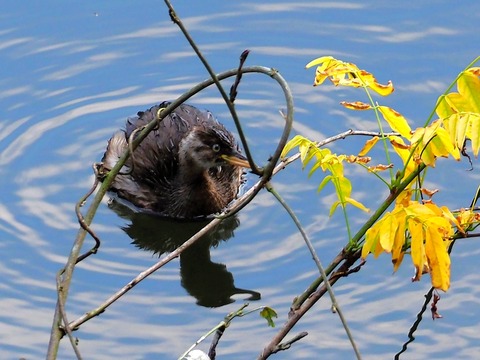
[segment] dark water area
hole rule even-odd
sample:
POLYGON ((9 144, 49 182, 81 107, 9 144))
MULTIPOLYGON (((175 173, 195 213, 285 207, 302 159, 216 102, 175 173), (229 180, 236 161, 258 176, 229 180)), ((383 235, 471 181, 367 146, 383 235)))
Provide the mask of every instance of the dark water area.
MULTIPOLYGON (((41 2, 4 2, 0 16, 0 270, 0 359, 45 358, 56 300, 55 274, 65 263, 78 229, 74 206, 93 183, 92 163, 100 161, 108 139, 131 116, 165 100, 172 100, 209 76, 170 17, 163 2, 41 2)), ((349 129, 376 130, 376 122, 367 115, 342 108, 339 101, 365 100, 363 92, 326 85, 313 89, 314 69, 305 70, 305 64, 317 57, 331 55, 371 71, 382 84, 392 79, 396 90, 392 96, 377 100, 400 111, 415 126, 423 125, 438 98, 460 71, 478 55, 480 5, 476 1, 368 2, 214 2, 174 2, 174 6, 216 72, 236 67, 242 50, 251 49, 247 64, 274 67, 288 81, 295 99, 294 133, 320 140, 349 129)), ((317 275, 316 267, 291 219, 269 193, 264 191, 227 226, 142 282, 100 316, 89 321, 74 333, 85 359, 176 359, 195 341, 248 299, 250 307, 267 305, 278 311, 277 327, 272 329, 256 314, 233 321, 217 348, 218 359, 254 359, 285 321, 293 298, 302 292, 317 275)), ((76 268, 67 307, 71 321, 96 307, 176 245, 174 241, 196 230, 182 225, 183 234, 169 233, 174 226, 162 220, 140 215, 104 199, 92 226, 103 242, 99 251, 76 268)), ((335 291, 364 359, 392 359, 405 341, 430 285, 427 275, 418 283, 411 283, 413 268, 408 257, 395 275, 388 255, 375 260, 371 257, 361 271, 336 284, 335 291)), ((438 304, 442 319, 431 321, 428 311, 403 359, 478 359, 480 351, 480 276, 477 270, 478 243, 475 239, 458 242, 452 256, 452 286, 438 304)), ((329 219, 328 210, 334 198, 330 189, 316 193, 320 175, 309 180, 299 164, 293 164, 274 178, 273 184, 298 215, 324 264, 328 264, 346 242, 346 229, 340 213, 329 219)), ((276 84, 263 75, 248 75, 242 80, 236 105, 255 159, 262 165, 274 150, 284 125, 278 111, 285 108, 283 95, 276 84)), ((307 330, 310 334, 285 352, 274 355, 279 359, 347 359, 355 357, 338 317, 330 312, 330 301, 325 297, 297 326, 292 334, 307 330)), ((457 208, 468 206, 480 179, 477 159, 471 172, 468 163, 444 160, 429 175, 428 188, 440 188, 436 203, 457 208)), ((373 209, 387 192, 364 172, 352 167, 348 171, 354 187, 353 197, 373 209)), ((212 87, 188 101, 195 106, 211 110, 231 131, 235 130, 230 115, 217 90, 212 87)), ((336 153, 357 153, 365 139, 345 139, 330 146, 336 153)), ((67 339, 62 341, 58 359, 75 358, 67 339)), ((367 216, 353 209, 349 211, 355 230, 367 216)), ((255 177, 249 176, 246 188, 255 182, 255 177)), ((208 350, 209 339, 199 348, 208 350)))

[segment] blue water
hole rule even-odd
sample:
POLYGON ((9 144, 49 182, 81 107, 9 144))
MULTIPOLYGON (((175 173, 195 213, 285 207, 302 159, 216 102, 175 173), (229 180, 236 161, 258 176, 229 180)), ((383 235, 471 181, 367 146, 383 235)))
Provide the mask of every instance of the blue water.
MULTIPOLYGON (((78 228, 73 206, 93 183, 92 163, 100 160, 108 138, 128 117, 166 99, 173 99, 209 76, 175 25, 170 20, 163 1, 125 2, 47 2, 4 2, 0 16, 0 275, 0 358, 5 359, 36 359, 45 357, 56 299, 55 274, 65 263, 78 228)), ((382 84, 392 79, 396 89, 392 96, 378 101, 403 113, 416 126, 423 124, 439 96, 461 70, 478 55, 480 5, 476 1, 370 2, 236 2, 212 1, 199 3, 175 2, 174 6, 216 72, 236 67, 242 50, 251 49, 247 64, 274 67, 287 79, 294 95, 296 110, 294 131, 318 140, 352 128, 376 129, 368 114, 348 111, 337 105, 341 100, 366 100, 362 92, 325 86, 312 88, 314 69, 304 70, 305 64, 318 56, 331 55, 354 63, 374 73, 382 84)), ((219 359, 255 358, 285 321, 292 299, 303 291, 317 275, 316 267, 290 219, 268 193, 263 192, 240 214, 234 237, 209 250, 209 263, 232 274, 236 287, 262 294, 249 306, 268 305, 278 310, 277 328, 272 329, 256 314, 233 321, 218 346, 219 359)), ((196 340, 242 304, 246 295, 234 296, 235 302, 216 308, 200 306, 181 283, 180 274, 188 265, 176 259, 132 290, 100 316, 89 321, 75 333, 82 355, 88 359, 143 359, 176 358, 196 340)), ((410 283, 413 270, 408 259, 394 276, 388 256, 369 260, 360 272, 341 281, 334 288, 364 359, 392 359, 402 345, 430 286, 427 275, 420 283, 410 283)), ((480 352, 479 276, 477 271, 478 245, 475 239, 458 242, 452 257, 452 287, 439 303, 442 320, 430 321, 428 311, 404 359, 477 359, 480 352)), ((157 255, 137 249, 123 229, 130 221, 113 212, 104 202, 92 226, 103 241, 99 253, 78 265, 66 310, 71 321, 93 309, 146 268, 157 262, 157 255)), ((340 215, 328 219, 328 208, 333 198, 329 189, 320 195, 314 193, 320 177, 308 180, 295 163, 272 181, 298 214, 325 266, 345 243, 346 232, 340 215)), ((277 111, 285 107, 280 89, 265 76, 244 76, 236 105, 256 159, 262 165, 273 151, 284 123, 277 111)), ((332 314, 326 297, 291 332, 309 331, 308 336, 274 358, 325 359, 353 358, 353 353, 337 315, 332 314)), ((470 173, 468 162, 455 163, 444 161, 430 174, 429 187, 441 189, 436 202, 458 208, 469 204, 479 180, 478 160, 470 173)), ((352 167, 348 172, 354 176, 354 196, 373 209, 386 192, 362 172, 352 167)), ((194 105, 211 110, 230 130, 235 128, 216 89, 212 88, 189 101, 194 105)), ((335 152, 355 153, 362 147, 362 140, 347 139, 331 146, 335 152)), ((58 359, 75 358, 66 339, 62 341, 58 359)), ((355 228, 366 216, 352 211, 355 228)), ((208 349, 209 340, 199 348, 208 349)))

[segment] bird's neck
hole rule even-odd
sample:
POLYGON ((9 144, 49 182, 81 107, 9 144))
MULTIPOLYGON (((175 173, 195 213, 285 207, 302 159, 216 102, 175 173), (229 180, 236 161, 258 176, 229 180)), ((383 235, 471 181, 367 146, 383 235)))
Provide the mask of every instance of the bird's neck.
POLYGON ((176 193, 171 195, 176 199, 170 203, 175 203, 174 213, 182 211, 185 213, 178 215, 185 217, 192 217, 207 214, 212 214, 217 212, 224 208, 227 204, 225 197, 215 180, 209 175, 208 170, 204 170, 196 172, 180 173, 175 182, 177 184, 176 193))

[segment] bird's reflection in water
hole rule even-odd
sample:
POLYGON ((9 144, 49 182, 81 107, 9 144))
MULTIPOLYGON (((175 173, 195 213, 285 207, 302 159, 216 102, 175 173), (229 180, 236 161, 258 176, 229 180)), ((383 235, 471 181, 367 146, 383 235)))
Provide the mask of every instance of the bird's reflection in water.
MULTIPOLYGON (((234 229, 238 227, 239 221, 237 217, 233 216, 224 220, 212 231, 205 235, 182 253, 180 257, 180 265, 181 283, 190 295, 196 298, 198 305, 209 307, 219 307, 233 302, 232 296, 239 294, 249 294, 247 300, 259 300, 261 296, 258 292, 235 287, 233 275, 227 269, 226 265, 212 262, 210 256, 210 248, 217 246, 221 241, 225 241, 234 236, 234 229)), ((109 202, 109 207, 115 211, 119 216, 131 222, 122 228, 129 236, 137 247, 160 255, 173 251, 206 225, 210 220, 182 221, 169 219, 151 214, 136 211, 114 199, 109 202)))

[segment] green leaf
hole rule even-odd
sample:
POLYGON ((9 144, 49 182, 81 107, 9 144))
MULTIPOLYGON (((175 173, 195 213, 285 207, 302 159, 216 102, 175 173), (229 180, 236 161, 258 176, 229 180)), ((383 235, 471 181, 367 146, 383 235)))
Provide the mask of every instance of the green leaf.
POLYGON ((350 181, 348 178, 341 176, 343 177, 337 177, 338 181, 334 182, 336 186, 337 195, 339 199, 344 199, 350 196, 352 191, 352 186, 350 181))
POLYGON ((332 205, 330 209, 329 216, 330 217, 332 216, 339 205, 341 205, 341 202, 337 200, 338 201, 335 201, 332 205))
POLYGON ((268 325, 271 327, 276 327, 272 318, 274 317, 276 318, 278 317, 276 311, 269 307, 265 307, 260 311, 260 315, 267 320, 268 325))
POLYGON ((332 180, 332 175, 327 175, 322 181, 318 187, 317 190, 318 193, 321 192, 328 182, 332 180))
POLYGON ((289 141, 287 143, 283 149, 281 155, 282 158, 284 158, 288 152, 297 147, 303 142, 306 140, 303 136, 297 135, 289 141))

